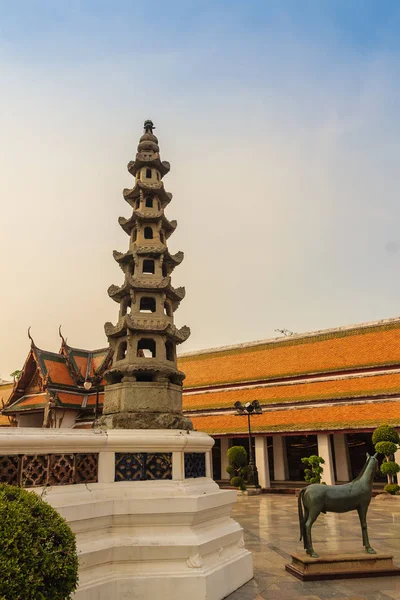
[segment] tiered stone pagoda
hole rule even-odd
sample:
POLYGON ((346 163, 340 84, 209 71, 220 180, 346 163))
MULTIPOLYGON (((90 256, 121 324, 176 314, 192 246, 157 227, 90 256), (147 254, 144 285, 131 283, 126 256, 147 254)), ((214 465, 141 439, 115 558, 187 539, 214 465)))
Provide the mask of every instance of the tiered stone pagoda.
POLYGON ((105 389, 103 415, 97 425, 103 428, 146 429, 193 429, 191 421, 182 415, 182 382, 185 376, 177 369, 176 347, 190 336, 190 329, 185 326, 178 330, 174 324, 174 314, 185 294, 185 288, 172 288, 171 273, 183 260, 183 253, 169 254, 167 240, 177 227, 176 221, 169 221, 163 212, 173 196, 165 191, 162 179, 170 170, 169 163, 160 159, 158 140, 153 133, 154 125, 149 119, 144 125, 145 132, 140 139, 136 159, 128 164, 128 170, 135 178, 135 187, 123 191, 124 197, 134 211, 129 219, 119 217, 119 223, 130 239, 128 252, 124 253, 114 251, 114 257, 126 276, 122 287, 112 285, 108 291, 110 297, 120 305, 118 324, 106 323, 105 331, 113 352, 113 363, 105 376, 108 384, 105 389))

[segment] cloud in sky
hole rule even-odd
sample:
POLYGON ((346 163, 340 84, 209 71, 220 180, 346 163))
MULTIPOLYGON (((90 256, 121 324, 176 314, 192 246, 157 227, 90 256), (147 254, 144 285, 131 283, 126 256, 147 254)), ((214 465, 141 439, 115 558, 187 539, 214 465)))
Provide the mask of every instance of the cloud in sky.
POLYGON ((185 250, 186 260, 174 273, 174 285, 186 285, 187 296, 176 315, 177 324, 190 324, 193 334, 181 351, 271 337, 279 326, 299 332, 399 315, 398 228, 399 85, 397 79, 400 49, 396 33, 400 17, 397 3, 360 3, 276 2, 155 2, 151 4, 72 1, 65 5, 43 2, 0 5, 0 67, 2 92, 0 96, 0 275, 0 375, 6 376, 21 365, 28 351, 27 328, 30 324, 38 346, 58 350, 57 328, 60 323, 72 346, 99 347, 106 344, 102 323, 117 320, 117 307, 105 293, 111 283, 121 284, 121 273, 112 257, 112 249, 125 250, 129 241, 117 224, 117 216, 130 214, 120 192, 133 184, 125 164, 134 157, 144 118, 154 119, 163 159, 171 161, 172 170, 165 180, 166 188, 175 195, 167 213, 180 224, 170 241, 171 251, 185 250))

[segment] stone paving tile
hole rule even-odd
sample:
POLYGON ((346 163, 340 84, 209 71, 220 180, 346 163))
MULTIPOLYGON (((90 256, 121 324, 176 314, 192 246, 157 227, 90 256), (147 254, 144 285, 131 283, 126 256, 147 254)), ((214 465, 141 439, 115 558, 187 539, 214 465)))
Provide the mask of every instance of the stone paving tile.
MULTIPOLYGON (((225 599, 228 600, 400 600, 400 577, 368 578, 311 582, 301 582, 285 571, 285 564, 290 561, 290 552, 303 552, 299 537, 299 531, 297 511, 297 499, 293 496, 263 495, 250 497, 240 496, 233 510, 233 517, 241 524, 245 531, 246 546, 253 554, 254 570, 255 578, 225 599)), ((328 514, 319 517, 313 527, 314 548, 320 553, 351 552, 362 551, 361 529, 356 513, 328 514)), ((368 515, 369 536, 372 546, 378 551, 394 554, 394 563, 400 566, 400 497, 397 502, 385 502, 372 500, 368 515)))

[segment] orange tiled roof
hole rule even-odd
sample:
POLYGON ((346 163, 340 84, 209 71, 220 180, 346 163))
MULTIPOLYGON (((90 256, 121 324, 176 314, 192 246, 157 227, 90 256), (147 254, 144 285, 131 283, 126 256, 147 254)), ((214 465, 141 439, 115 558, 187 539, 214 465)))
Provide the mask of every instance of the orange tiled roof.
POLYGON ((183 410, 202 410, 216 408, 232 407, 235 402, 239 400, 243 403, 257 399, 263 404, 274 403, 303 402, 313 400, 321 400, 343 398, 369 397, 389 395, 400 395, 400 373, 383 374, 325 381, 316 380, 305 383, 297 383, 281 385, 272 385, 264 388, 236 389, 183 395, 183 410))
MULTIPOLYGON (((373 428, 383 423, 388 423, 396 426, 400 426, 400 401, 392 401, 363 404, 342 405, 313 408, 300 408, 284 410, 268 411, 256 416, 252 417, 252 432, 259 432, 321 431, 347 429, 373 428)), ((247 419, 243 416, 237 416, 233 414, 217 414, 219 415, 190 417, 196 430, 207 432, 211 435, 218 434, 247 433, 247 419)))
POLYGON ((0 415, 0 427, 5 427, 10 426, 10 424, 9 420, 7 416, 0 415))
POLYGON ((373 366, 400 364, 400 321, 396 319, 393 323, 379 324, 344 330, 332 330, 314 335, 289 337, 256 345, 242 346, 230 349, 180 357, 178 366, 186 373, 185 388, 253 380, 293 376, 308 373, 331 372, 373 366))
POLYGON ((20 409, 27 409, 35 407, 44 407, 48 401, 48 397, 46 393, 23 397, 14 404, 12 405, 12 409, 16 408, 19 412, 20 409))
POLYGON ((84 356, 74 355, 74 359, 78 368, 80 371, 83 377, 86 377, 88 361, 88 356, 84 356))
POLYGON ((68 369, 66 363, 58 360, 44 359, 44 363, 48 373, 52 382, 55 383, 74 386, 75 384, 68 369))

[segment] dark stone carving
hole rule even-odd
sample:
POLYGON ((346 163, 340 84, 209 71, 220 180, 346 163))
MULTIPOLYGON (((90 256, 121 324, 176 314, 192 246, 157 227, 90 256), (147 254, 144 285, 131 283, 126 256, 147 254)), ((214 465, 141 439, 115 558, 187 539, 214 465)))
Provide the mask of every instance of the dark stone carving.
POLYGON ((185 479, 191 478, 206 477, 206 472, 205 453, 184 453, 185 479))
POLYGON ((45 454, 43 455, 12 455, 0 456, 0 482, 23 487, 55 486, 97 482, 98 472, 98 454, 45 454))
POLYGON ((172 479, 172 453, 116 453, 115 460, 115 481, 118 482, 122 481, 155 480, 165 479, 164 480, 172 479))

